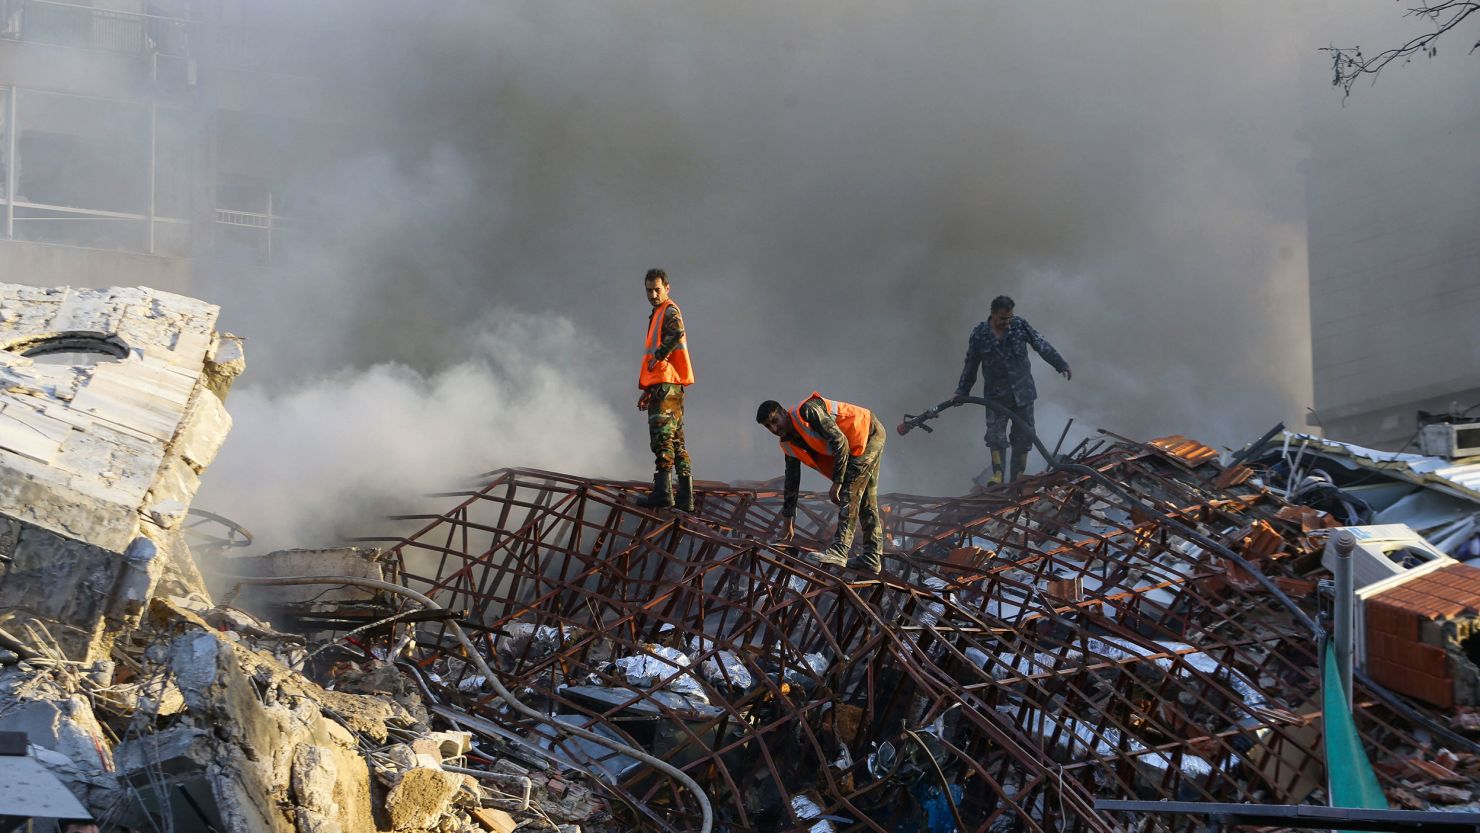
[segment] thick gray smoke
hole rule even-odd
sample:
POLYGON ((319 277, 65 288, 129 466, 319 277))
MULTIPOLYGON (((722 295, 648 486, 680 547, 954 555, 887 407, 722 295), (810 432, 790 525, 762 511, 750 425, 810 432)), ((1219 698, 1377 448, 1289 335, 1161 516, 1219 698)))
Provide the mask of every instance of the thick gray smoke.
MULTIPOLYGON (((1040 427, 1051 443, 1071 415, 1076 439, 1097 426, 1142 438, 1181 432, 1210 443, 1241 444, 1281 419, 1298 426, 1311 393, 1300 138, 1310 109, 1355 114, 1378 96, 1348 104, 1322 85, 1324 44, 1400 35, 1400 10, 1389 2, 1290 4, 875 2, 454 3, 316 4, 292 25, 322 28, 324 78, 341 108, 322 114, 355 140, 307 165, 284 159, 295 189, 314 198, 317 241, 274 272, 210 288, 231 328, 250 337, 250 372, 230 404, 239 422, 200 504, 288 537, 316 537, 361 521, 342 513, 497 467, 520 464, 636 479, 648 475, 644 419, 633 407, 647 267, 666 267, 687 321, 699 381, 689 392, 688 436, 700 479, 760 479, 781 473, 779 454, 752 416, 760 399, 797 400, 812 390, 874 408, 888 425, 951 394, 968 332, 1002 292, 1072 363, 1072 383, 1038 363, 1040 427)), ((934 435, 890 436, 885 490, 957 494, 984 463, 979 412, 943 416, 934 435)))

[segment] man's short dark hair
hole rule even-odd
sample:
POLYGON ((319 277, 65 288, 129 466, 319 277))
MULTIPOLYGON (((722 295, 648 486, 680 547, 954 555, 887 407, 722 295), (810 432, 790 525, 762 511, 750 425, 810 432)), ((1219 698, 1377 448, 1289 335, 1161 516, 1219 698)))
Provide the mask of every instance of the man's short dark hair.
POLYGON ((759 405, 756 415, 756 422, 759 424, 764 424, 767 418, 774 412, 784 410, 783 406, 778 402, 774 400, 766 400, 759 405))
POLYGON ((991 312, 995 313, 1002 309, 1011 310, 1015 308, 1015 302, 1011 297, 1004 295, 999 295, 991 301, 991 312))
POLYGON ((660 281, 665 285, 669 285, 669 281, 665 271, 663 269, 653 268, 647 271, 644 279, 644 283, 651 281, 660 281))

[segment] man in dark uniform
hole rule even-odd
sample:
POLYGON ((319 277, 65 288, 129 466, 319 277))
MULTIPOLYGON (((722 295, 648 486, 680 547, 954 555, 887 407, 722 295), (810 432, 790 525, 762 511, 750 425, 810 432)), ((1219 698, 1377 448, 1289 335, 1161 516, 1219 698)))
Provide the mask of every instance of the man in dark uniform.
POLYGON ((1009 418, 993 409, 986 409, 986 431, 984 439, 991 453, 990 482, 998 485, 1003 481, 1005 452, 1011 448, 1011 467, 1008 480, 1014 480, 1025 471, 1034 425, 1033 405, 1037 395, 1027 352, 1030 346, 1065 379, 1072 379, 1070 365, 1027 321, 1014 315, 1015 301, 1004 295, 992 300, 989 320, 977 324, 970 335, 963 368, 955 394, 957 400, 969 395, 975 384, 979 367, 984 380, 983 397, 1003 405, 1018 415, 1011 422, 1011 435, 1007 433, 1009 418))
POLYGON ((647 411, 650 446, 655 458, 654 488, 651 494, 636 501, 637 505, 647 508, 677 507, 686 511, 693 511, 691 460, 686 448, 683 430, 684 389, 694 381, 682 316, 678 307, 669 297, 670 286, 666 273, 660 269, 649 269, 644 280, 646 297, 652 308, 648 321, 645 347, 638 383, 641 393, 636 407, 647 411), (678 481, 676 500, 673 487, 673 476, 676 472, 678 481))
POLYGON ((816 561, 827 566, 848 566, 876 574, 882 569, 883 527, 877 499, 880 464, 887 433, 882 423, 866 408, 824 398, 815 392, 789 411, 773 399, 760 404, 755 420, 779 438, 785 462, 783 515, 786 541, 795 536, 795 519, 802 463, 814 469, 831 480, 830 499, 839 507, 837 524, 831 545, 814 556, 816 561), (850 559, 856 521, 865 539, 859 556, 850 559))

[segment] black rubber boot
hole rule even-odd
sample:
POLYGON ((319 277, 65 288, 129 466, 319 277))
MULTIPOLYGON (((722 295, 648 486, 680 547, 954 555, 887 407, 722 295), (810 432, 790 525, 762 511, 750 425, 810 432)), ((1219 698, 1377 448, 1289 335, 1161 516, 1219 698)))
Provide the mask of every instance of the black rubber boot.
POLYGON ((650 495, 638 498, 633 504, 643 508, 665 508, 674 506, 674 498, 672 484, 672 470, 659 470, 654 473, 654 488, 650 495))
POLYGON ((674 504, 678 509, 688 512, 694 512, 693 482, 691 474, 679 474, 677 478, 676 496, 674 504))
POLYGON ((1027 467, 1028 459, 1028 451, 1018 452, 1014 451, 1011 456, 1010 466, 1009 482, 1015 481, 1024 474, 1027 467))

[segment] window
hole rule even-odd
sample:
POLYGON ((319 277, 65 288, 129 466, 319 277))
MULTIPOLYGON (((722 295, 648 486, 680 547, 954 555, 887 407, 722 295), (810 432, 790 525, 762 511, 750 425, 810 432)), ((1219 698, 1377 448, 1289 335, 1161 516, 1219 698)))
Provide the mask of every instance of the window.
POLYGON ((147 250, 150 188, 149 171, 150 111, 148 105, 19 89, 16 93, 16 154, 14 236, 18 239, 110 249, 147 250))

